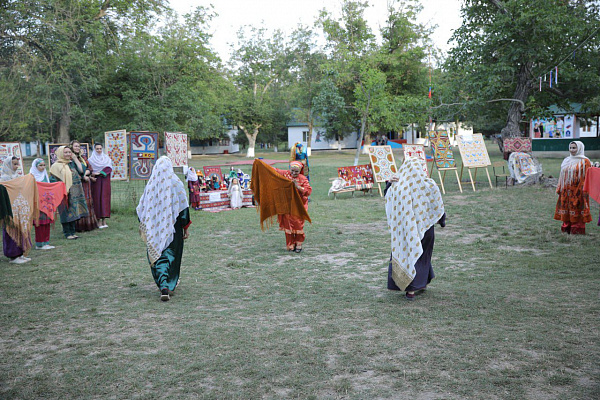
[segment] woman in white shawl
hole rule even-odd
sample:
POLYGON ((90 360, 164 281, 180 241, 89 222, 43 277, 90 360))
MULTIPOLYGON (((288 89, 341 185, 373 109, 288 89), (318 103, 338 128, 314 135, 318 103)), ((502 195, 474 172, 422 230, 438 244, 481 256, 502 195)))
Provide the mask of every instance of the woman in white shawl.
POLYGON ((93 201, 93 206, 98 222, 98 228, 103 229, 108 227, 105 220, 111 216, 111 175, 113 167, 111 158, 103 152, 103 147, 101 143, 94 144, 94 150, 88 160, 92 170, 91 185, 91 194, 93 201))
POLYGON ((590 160, 584 154, 585 147, 583 143, 579 141, 572 141, 569 145, 570 156, 564 159, 562 163, 559 180, 556 192, 559 196, 556 206, 554 218, 556 220, 562 221, 561 231, 570 234, 585 234, 585 224, 591 222, 592 219, 589 206, 589 195, 583 191, 586 172, 591 166, 590 160))
POLYGON ((185 176, 189 191, 189 200, 191 207, 197 210, 201 210, 200 203, 200 184, 196 170, 192 167, 188 167, 185 176))
POLYGON ((228 190, 228 195, 230 199, 230 205, 232 209, 238 209, 242 207, 243 200, 243 196, 241 187, 239 183, 239 178, 232 178, 228 190))
POLYGON ((164 156, 159 158, 153 168, 151 176, 140 199, 139 204, 136 209, 140 225, 140 233, 147 246, 147 254, 153 277, 161 293, 161 300, 167 302, 178 284, 183 250, 184 240, 188 238, 188 228, 191 223, 187 198, 183 184, 174 172, 170 159, 164 156))
POLYGON ((407 300, 413 300, 416 294, 422 293, 434 276, 431 260, 434 243, 434 224, 439 223, 443 228, 445 224, 445 212, 441 194, 436 183, 424 173, 421 159, 405 159, 397 175, 386 186, 386 211, 388 223, 391 233, 391 245, 392 249, 388 274, 388 290, 405 290, 407 300))

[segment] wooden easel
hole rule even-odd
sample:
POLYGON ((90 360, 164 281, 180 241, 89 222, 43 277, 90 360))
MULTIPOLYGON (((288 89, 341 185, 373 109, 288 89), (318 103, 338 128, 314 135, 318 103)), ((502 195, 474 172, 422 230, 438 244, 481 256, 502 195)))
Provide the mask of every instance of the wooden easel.
MULTIPOLYGON (((452 170, 455 172, 460 192, 463 193, 462 185, 461 184, 461 180, 459 177, 458 172, 456 167, 442 168, 438 168, 436 165, 436 167, 440 181, 440 185, 442 190, 442 193, 445 194, 444 179, 445 181, 446 172, 452 170), (440 171, 444 172, 443 177, 440 171)), ((431 177, 433 170, 433 166, 432 168, 429 175, 431 177)), ((435 162, 435 157, 434 159, 434 164, 435 162)))
MULTIPOLYGON (((475 183, 477 175, 477 170, 481 168, 485 169, 490 187, 491 188, 493 189, 493 187, 490 175, 486 165, 482 166, 471 166, 467 167, 473 191, 476 191, 475 187, 475 183), (475 176, 472 175, 471 170, 475 170, 475 176)), ((464 167, 464 163, 461 167, 460 180, 458 181, 462 180, 463 171, 465 166, 464 167)))

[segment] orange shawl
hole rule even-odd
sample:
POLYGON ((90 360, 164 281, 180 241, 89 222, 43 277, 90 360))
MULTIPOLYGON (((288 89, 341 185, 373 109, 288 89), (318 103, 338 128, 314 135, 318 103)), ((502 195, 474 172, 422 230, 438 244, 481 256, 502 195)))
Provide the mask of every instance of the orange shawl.
POLYGON ((39 209, 38 188, 36 180, 32 174, 28 174, 24 176, 1 183, 6 188, 9 195, 13 214, 11 223, 6 226, 6 232, 16 243, 23 251, 26 256, 32 246, 30 237, 31 225, 39 219, 39 209))
POLYGON ((54 216, 57 208, 63 201, 67 202, 67 193, 65 184, 62 182, 49 183, 43 182, 37 182, 39 197, 39 210, 45 214, 52 221, 54 221, 54 216))
POLYGON ((260 216, 261 229, 264 230, 272 224, 275 216, 289 214, 301 219, 312 222, 303 204, 302 198, 292 181, 282 176, 267 164, 257 158, 253 164, 252 173, 251 188, 260 216), (265 227, 264 221, 267 220, 267 226, 265 227))

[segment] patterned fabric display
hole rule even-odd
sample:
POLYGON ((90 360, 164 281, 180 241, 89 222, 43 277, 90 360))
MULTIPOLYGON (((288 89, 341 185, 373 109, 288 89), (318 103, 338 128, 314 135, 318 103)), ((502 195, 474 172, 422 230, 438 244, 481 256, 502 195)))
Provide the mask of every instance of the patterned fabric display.
POLYGON ((113 168, 111 176, 111 180, 126 180, 128 176, 127 138, 126 131, 124 130, 120 130, 118 131, 113 131, 105 132, 105 145, 108 156, 111 158, 113 164, 113 168))
MULTIPOLYGON (((58 148, 62 146, 64 146, 68 147, 70 145, 67 143, 65 144, 48 144, 48 152, 49 162, 50 166, 54 164, 56 162, 57 158, 56 154, 55 153, 58 148)), ((89 148, 89 144, 87 143, 80 143, 81 147, 80 154, 86 159, 88 159, 90 153, 89 148)))
POLYGON ((188 163, 187 150, 188 137, 187 134, 177 133, 165 132, 165 148, 166 156, 170 158, 173 164, 173 167, 187 167, 188 163))
POLYGON ((221 167, 217 166, 204 166, 203 169, 206 180, 207 182, 211 181, 213 176, 217 176, 217 180, 219 183, 222 182, 223 178, 221 170, 221 167))
POLYGON ((8 157, 15 157, 19 158, 19 167, 17 171, 18 176, 24 176, 23 163, 20 146, 20 144, 15 142, 16 143, 0 143, 0 166, 4 161, 4 159, 8 157))
POLYGON ((356 166, 340 167, 338 169, 338 177, 342 179, 345 182, 344 187, 356 187, 363 188, 361 187, 371 188, 374 182, 373 179, 373 172, 370 164, 356 166))
POLYGON ((373 146, 369 147, 369 155, 371 164, 376 182, 383 182, 391 180, 393 173, 394 175, 397 171, 391 147, 392 146, 373 146))
POLYGON ((491 165, 482 134, 478 133, 479 134, 467 135, 459 135, 457 138, 459 148, 464 166, 469 167, 483 167, 491 165))
POLYGON ((456 165, 454 157, 452 152, 450 143, 448 135, 446 131, 430 131, 429 134, 430 146, 434 159, 435 159, 435 163, 438 168, 454 168, 456 165))
POLYGON ((421 165, 426 175, 429 173, 427 168, 426 157, 424 150, 424 146, 415 144, 403 144, 404 156, 405 161, 408 159, 418 159, 422 161, 421 165))
POLYGON ((522 137, 516 138, 508 138, 504 140, 504 152, 522 152, 527 153, 532 151, 532 143, 530 138, 526 138, 522 137))
POLYGON ((130 147, 130 180, 146 180, 150 178, 152 170, 157 158, 158 152, 158 133, 152 132, 131 132, 129 145, 130 147))

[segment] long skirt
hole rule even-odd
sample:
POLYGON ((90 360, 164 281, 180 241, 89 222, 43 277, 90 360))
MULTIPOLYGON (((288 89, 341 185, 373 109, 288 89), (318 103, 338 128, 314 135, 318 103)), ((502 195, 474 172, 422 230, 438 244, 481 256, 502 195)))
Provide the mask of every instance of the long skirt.
POLYGON ((77 220, 76 225, 76 232, 90 231, 98 228, 98 221, 96 216, 94 210, 92 195, 91 190, 91 186, 89 181, 85 182, 85 180, 82 184, 83 191, 85 198, 86 205, 88 210, 88 215, 77 220))
MULTIPOLYGON (((427 288, 426 287, 435 276, 431 262, 435 239, 434 230, 434 226, 431 226, 425 233, 421 242, 423 249, 423 253, 417 261, 415 265, 416 274, 410 285, 405 288, 405 291, 414 291, 427 288)), ((401 290, 395 283, 392 277, 392 261, 390 255, 390 259, 388 271, 388 284, 387 286, 389 290, 401 290)))
POLYGON ((110 218, 111 214, 111 188, 110 173, 106 177, 102 176, 97 176, 97 181, 91 184, 91 188, 92 200, 94 207, 93 207, 97 218, 110 218))
POLYGON ((23 255, 23 251, 11 237, 7 233, 5 228, 3 228, 3 251, 5 256, 12 259, 23 255))
POLYGON ((305 240, 304 224, 304 220, 288 214, 284 215, 278 215, 279 229, 285 232, 286 242, 286 246, 288 250, 294 250, 298 244, 301 246, 305 240))

